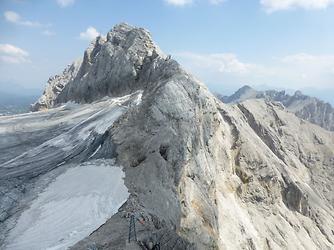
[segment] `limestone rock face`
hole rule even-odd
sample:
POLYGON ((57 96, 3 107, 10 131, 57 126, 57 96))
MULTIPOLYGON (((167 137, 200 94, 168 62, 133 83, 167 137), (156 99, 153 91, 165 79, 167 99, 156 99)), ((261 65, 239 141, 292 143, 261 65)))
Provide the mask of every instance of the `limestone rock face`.
POLYGON ((32 110, 34 111, 55 106, 57 104, 72 101, 80 103, 88 103, 102 98, 106 96, 121 96, 132 92, 137 89, 144 88, 148 81, 142 73, 142 69, 153 61, 157 57, 166 58, 158 47, 152 40, 148 31, 142 28, 136 28, 124 23, 117 25, 108 33, 106 38, 100 36, 93 41, 85 52, 81 63, 75 63, 64 70, 63 75, 53 77, 47 82, 49 83, 43 95, 36 104, 32 105, 32 110))
POLYGON ((217 97, 225 103, 238 103, 250 99, 263 99, 271 101, 280 102, 290 111, 300 118, 306 120, 310 122, 318 125, 330 131, 334 131, 334 108, 328 103, 326 103, 316 98, 304 95, 300 91, 296 91, 294 95, 290 95, 285 93, 285 91, 277 91, 273 90, 263 91, 257 91, 248 86, 243 86, 245 87, 240 88, 236 93, 230 96, 223 96, 217 97))
POLYGON ((75 78, 69 83, 55 100, 55 103, 61 103, 69 101, 73 101, 81 103, 91 102, 99 99, 105 96, 118 96, 127 94, 137 89, 143 88, 147 83, 147 79, 142 79, 142 69, 158 56, 164 57, 159 48, 155 45, 147 31, 141 28, 135 28, 126 24, 121 24, 114 27, 107 35, 106 39, 101 37, 97 38, 85 52, 80 70, 75 78))
POLYGON ((74 79, 78 72, 81 65, 81 60, 77 60, 65 68, 62 74, 53 76, 49 78, 48 82, 43 94, 35 103, 31 105, 31 111, 36 111, 50 108, 54 106, 55 105, 55 101, 58 96, 62 91, 67 84, 74 79))
POLYGON ((65 169, 92 161, 113 158, 125 173, 124 182, 130 194, 127 200, 116 214, 85 238, 73 245, 70 249, 137 249, 133 242, 127 243, 129 227, 129 215, 136 215, 137 238, 143 244, 150 245, 157 240, 163 249, 334 249, 334 243, 334 177, 334 134, 299 118, 279 104, 260 99, 253 99, 231 105, 224 104, 212 95, 204 85, 184 70, 177 62, 161 53, 145 30, 123 24, 116 26, 105 38, 98 38, 86 52, 79 71, 73 80, 68 82, 53 103, 60 103, 70 101, 78 102, 19 117, 5 117, 0 120, 0 148, 4 153, 0 158, 0 201, 2 211, 0 229, 0 244, 9 245, 7 234, 13 229, 20 214, 35 198, 43 186, 47 186, 53 181, 52 177, 65 169))

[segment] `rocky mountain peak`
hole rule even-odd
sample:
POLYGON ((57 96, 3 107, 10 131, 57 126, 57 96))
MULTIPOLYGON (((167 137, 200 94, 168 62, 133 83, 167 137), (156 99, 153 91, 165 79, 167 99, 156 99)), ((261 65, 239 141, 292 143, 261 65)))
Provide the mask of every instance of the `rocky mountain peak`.
POLYGON ((294 95, 295 97, 299 97, 303 96, 303 94, 300 90, 296 90, 298 91, 295 91, 294 95))
POLYGON ((238 90, 231 96, 217 97, 226 103, 239 103, 249 99, 264 99, 270 102, 277 102, 282 103, 283 106, 300 118, 306 120, 310 122, 318 125, 330 131, 334 131, 334 108, 328 103, 326 103, 316 98, 305 95, 299 90, 292 95, 287 94, 284 90, 280 91, 275 90, 259 91, 253 89, 248 86, 244 86, 238 90))
POLYGON ((69 101, 77 101, 79 105, 66 105, 40 112, 0 119, 0 222, 0 249, 52 249, 69 247, 73 249, 139 249, 139 245, 152 246, 154 238, 165 249, 333 249, 334 201, 334 134, 300 119, 276 103, 266 100, 249 98, 259 93, 249 88, 241 97, 251 99, 230 106, 218 101, 203 84, 182 69, 178 63, 160 52, 147 31, 120 23, 105 37, 97 38, 86 51, 78 73, 69 70, 50 82, 44 95, 47 101, 45 108, 69 101), (107 167, 120 167, 124 173, 124 177, 113 179, 109 177, 103 182, 104 171, 98 176, 93 175, 107 167), (137 240, 128 245, 129 218, 136 215, 137 240), (119 204, 109 197, 119 193, 114 184, 123 180, 126 187, 125 194, 118 198, 127 201, 119 204), (86 223, 111 206, 112 210, 87 230, 86 223), (80 187, 73 192, 68 184, 80 187), (93 167, 93 171, 85 172, 86 167, 93 167))
POLYGON ((145 55, 143 54, 152 55, 153 51, 157 52, 161 57, 162 55, 160 50, 154 43, 150 33, 146 30, 142 28, 138 28, 130 25, 126 23, 121 23, 114 26, 111 30, 107 35, 107 41, 114 46, 118 46, 126 51, 130 50, 132 54, 136 54, 145 55))
POLYGON ((53 106, 55 103, 55 101, 58 96, 62 91, 68 82, 69 82, 74 79, 78 72, 81 67, 82 61, 83 60, 79 59, 68 65, 67 66, 63 71, 62 73, 58 75, 52 76, 48 79, 46 87, 42 95, 35 103, 31 105, 31 109, 32 111, 36 111, 46 109, 53 106))
POLYGON ((257 91, 252 88, 248 85, 245 85, 235 92, 233 95, 223 98, 223 101, 227 103, 233 103, 237 100, 245 100, 250 98, 254 98, 257 94, 257 91))
MULTIPOLYGON (((108 32, 107 36, 107 40, 110 41, 111 41, 117 37, 123 37, 123 40, 126 37, 127 33, 134 29, 135 29, 135 27, 126 23, 123 22, 123 23, 118 24, 113 27, 110 32, 108 32)), ((120 40, 122 40, 121 38, 120 40)))
MULTIPOLYGON (((140 76, 145 75, 143 69, 148 70, 153 62, 159 60, 164 61, 166 57, 154 42, 149 32, 142 28, 138 28, 125 23, 121 23, 113 27, 106 37, 100 36, 93 41, 86 50, 79 68, 74 75, 65 70, 59 79, 54 79, 51 85, 62 85, 61 91, 54 93, 46 90, 42 98, 33 105, 32 110, 34 111, 43 108, 49 108, 55 105, 69 101, 73 101, 81 103, 91 102, 107 96, 118 96, 134 92, 139 89, 143 89, 145 84, 149 82, 146 75, 143 80, 140 76), (50 100, 44 103, 44 99, 50 100)), ((48 82, 46 89, 50 88, 50 82, 48 82)))
POLYGON ((248 85, 245 85, 239 89, 238 92, 243 92, 248 91, 254 89, 248 85))

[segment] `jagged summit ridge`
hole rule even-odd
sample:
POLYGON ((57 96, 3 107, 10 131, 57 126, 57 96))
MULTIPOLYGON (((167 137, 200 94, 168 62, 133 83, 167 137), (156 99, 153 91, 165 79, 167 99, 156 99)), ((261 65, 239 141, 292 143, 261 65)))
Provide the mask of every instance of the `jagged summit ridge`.
POLYGON ((47 85, 42 95, 35 103, 31 105, 31 109, 32 111, 36 111, 46 109, 51 107, 54 106, 56 98, 57 98, 67 84, 75 78, 80 68, 82 61, 83 60, 79 59, 68 65, 61 74, 50 77, 47 82, 47 85))
POLYGON ((90 45, 85 52, 79 68, 74 74, 65 70, 63 75, 49 83, 43 96, 37 103, 33 105, 33 110, 37 110, 43 108, 50 108, 57 104, 72 101, 82 103, 95 101, 105 96, 118 96, 134 92, 139 89, 144 88, 146 83, 151 81, 146 76, 143 76, 143 69, 148 69, 154 60, 164 60, 165 56, 153 41, 149 32, 142 28, 137 28, 125 23, 121 23, 112 28, 106 37, 98 36, 90 45), (59 85, 63 86, 60 91, 49 91, 49 89, 59 85))
POLYGON ((254 98, 257 94, 257 93, 253 88, 248 85, 246 85, 242 87, 232 95, 231 96, 227 96, 221 97, 222 100, 227 103, 235 103, 235 100, 242 101, 240 100, 245 100, 250 98, 254 98))
POLYGON ((305 95, 300 91, 297 91, 292 95, 287 94, 284 90, 282 91, 270 90, 262 91, 258 91, 248 86, 244 86, 238 90, 231 96, 219 96, 217 97, 226 103, 239 103, 249 99, 263 99, 269 101, 279 102, 283 104, 286 108, 300 118, 306 120, 310 122, 318 125, 330 131, 334 131, 334 108, 328 103, 326 103, 316 98, 305 95))
MULTIPOLYGON (((80 70, 74 79, 68 82, 55 100, 55 104, 68 101, 77 101, 76 105, 69 104, 48 110, 0 120, 0 162, 0 188, 6 195, 0 195, 0 200, 5 206, 0 225, 0 244, 12 244, 6 234, 15 226, 16 218, 35 200, 42 183, 47 187, 52 180, 52 176, 71 168, 99 162, 108 163, 107 159, 113 158, 124 172, 124 181, 130 196, 111 218, 76 244, 70 249, 131 249, 128 245, 129 214, 136 213, 144 224, 138 223, 137 239, 148 245, 155 234, 164 249, 333 249, 334 239, 332 230, 334 223, 333 205, 334 147, 334 134, 300 119, 277 103, 264 100, 249 100, 232 105, 226 105, 215 98, 204 85, 182 69, 176 61, 164 57, 144 30, 121 24, 115 27, 107 37, 98 37, 86 51, 80 70), (12 201, 23 197, 20 204, 12 201), (107 95, 120 97, 101 98, 107 95)), ((34 241, 47 243, 42 234, 35 234, 34 241)), ((58 220, 51 223, 63 226, 63 216, 56 216, 58 220)), ((27 249, 27 241, 21 241, 23 249, 27 249)), ((19 234, 30 230, 29 225, 23 231, 19 228, 19 234)), ((59 237, 56 241, 62 244, 63 237, 59 237)))

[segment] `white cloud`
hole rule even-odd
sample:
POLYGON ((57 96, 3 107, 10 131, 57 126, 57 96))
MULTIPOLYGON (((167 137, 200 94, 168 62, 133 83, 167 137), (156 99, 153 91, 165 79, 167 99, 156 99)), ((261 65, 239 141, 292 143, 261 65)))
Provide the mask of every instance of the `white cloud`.
POLYGON ((6 20, 10 22, 16 23, 20 21, 21 17, 16 12, 10 11, 6 11, 4 14, 6 20))
POLYGON ((165 0, 165 2, 171 5, 178 6, 183 6, 188 5, 193 3, 193 0, 165 0))
POLYGON ((209 0, 209 3, 215 5, 221 4, 222 3, 226 1, 227 0, 209 0))
POLYGON ((332 55, 313 55, 305 53, 299 53, 297 54, 289 55, 287 56, 282 58, 282 62, 287 63, 297 64, 304 65, 317 66, 323 67, 327 65, 331 65, 334 66, 334 56, 332 55))
POLYGON ((289 55, 281 59, 281 63, 282 61, 284 67, 292 69, 291 75, 296 78, 301 77, 304 81, 304 83, 310 85, 310 86, 315 85, 326 85, 326 87, 333 86, 334 70, 333 72, 334 66, 334 55, 315 55, 304 53, 298 53, 300 54, 289 55))
POLYGON ((55 32, 48 30, 44 30, 42 33, 43 35, 48 36, 54 36, 57 34, 55 32))
POLYGON ((22 49, 10 44, 0 44, 0 57, 1 61, 8 63, 22 63, 29 62, 28 56, 29 58, 29 53, 22 49))
MULTIPOLYGON (((198 0, 164 0, 167 4, 172 5, 179 7, 186 6, 186 5, 190 5, 197 1, 198 0)), ((207 1, 211 4, 216 5, 220 4, 226 1, 227 0, 205 0, 207 1)))
POLYGON ((96 38, 96 37, 100 35, 100 34, 94 27, 90 26, 90 28, 89 26, 85 32, 81 32, 79 37, 81 38, 79 39, 86 40, 92 40, 96 38))
MULTIPOLYGON (((334 4, 334 0, 260 0, 260 3, 268 13, 271 13, 276 11, 292 9, 298 8, 309 9, 307 10, 314 9, 325 9, 331 5, 334 4)), ((199 1, 201 0, 164 0, 167 4, 176 6, 180 7, 193 4, 194 3, 199 1)), ((217 5, 227 1, 228 0, 204 0, 206 1, 213 5, 217 5)))
POLYGON ((12 23, 25 26, 34 27, 40 27, 43 25, 38 22, 21 19, 23 18, 17 13, 13 11, 5 11, 4 14, 5 20, 12 23))
POLYGON ((61 7, 63 7, 63 8, 71 5, 74 4, 75 0, 57 0, 58 5, 61 7))
POLYGON ((334 3, 334 0, 261 0, 260 2, 261 4, 265 9, 269 13, 281 10, 285 10, 297 8, 301 8, 309 10, 314 9, 324 9, 328 7, 332 4, 334 3))
POLYGON ((235 54, 229 53, 204 54, 199 54, 190 52, 184 52, 180 53, 176 53, 176 56, 194 65, 193 66, 205 68, 217 71, 222 73, 235 74, 244 74, 248 73, 253 70, 256 66, 255 65, 241 62, 235 54))
POLYGON ((277 59, 272 59, 259 63, 249 62, 241 60, 234 54, 226 53, 201 54, 190 52, 184 52, 180 53, 175 53, 175 56, 185 68, 194 74, 212 87, 214 84, 216 89, 228 86, 238 86, 248 84, 255 86, 264 85, 289 89, 301 89, 315 87, 319 89, 333 88, 334 70, 334 55, 315 55, 304 53, 290 55, 277 59))

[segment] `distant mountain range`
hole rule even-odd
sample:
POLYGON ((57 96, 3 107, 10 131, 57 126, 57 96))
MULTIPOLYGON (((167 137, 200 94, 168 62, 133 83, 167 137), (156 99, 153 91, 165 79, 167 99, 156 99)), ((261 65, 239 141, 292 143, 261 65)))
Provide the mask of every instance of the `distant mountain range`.
POLYGON ((218 94, 217 97, 225 103, 239 103, 249 99, 264 99, 268 101, 280 102, 288 110, 294 113, 298 117, 320 126, 330 131, 334 131, 334 108, 330 104, 316 98, 305 95, 300 91, 296 91, 294 95, 290 95, 283 91, 270 90, 264 91, 258 91, 254 89, 247 85, 245 85, 230 96, 223 96, 218 94))

